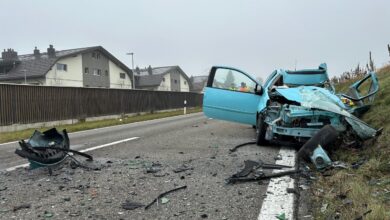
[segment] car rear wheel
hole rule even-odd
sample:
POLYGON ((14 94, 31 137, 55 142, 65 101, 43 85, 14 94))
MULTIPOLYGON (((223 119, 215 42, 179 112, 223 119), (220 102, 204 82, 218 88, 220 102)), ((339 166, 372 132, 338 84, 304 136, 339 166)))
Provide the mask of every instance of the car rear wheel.
POLYGON ((265 140, 265 136, 267 125, 264 121, 264 116, 261 114, 259 114, 257 119, 256 134, 256 144, 260 146, 260 145, 264 145, 268 142, 265 140))

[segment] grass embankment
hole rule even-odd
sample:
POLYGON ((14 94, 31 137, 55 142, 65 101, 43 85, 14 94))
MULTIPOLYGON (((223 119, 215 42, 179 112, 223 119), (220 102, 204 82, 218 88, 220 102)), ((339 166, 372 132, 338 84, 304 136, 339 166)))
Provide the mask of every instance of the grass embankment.
MULTIPOLYGON (((121 120, 117 119, 111 119, 95 121, 81 122, 73 124, 55 126, 59 130, 65 129, 69 132, 73 132, 98 128, 131 123, 156 119, 169 117, 181 115, 183 114, 183 110, 178 110, 176 111, 171 111, 154 113, 150 113, 134 116, 129 117, 125 117, 121 120)), ((36 129, 43 130, 48 129, 52 127, 42 127, 36 128, 12 132, 8 132, 0 133, 0 143, 4 143, 6 142, 20 140, 29 138, 36 129)), ((187 114, 194 113, 203 111, 201 107, 197 107, 195 108, 191 108, 187 109, 187 114)))
MULTIPOLYGON (((365 162, 357 169, 348 168, 350 169, 334 170, 330 171, 330 176, 319 174, 318 179, 314 184, 312 188, 313 197, 316 205, 316 219, 330 219, 329 216, 340 216, 340 219, 356 219, 364 213, 370 210, 373 210, 361 219, 373 220, 390 219, 390 148, 389 144, 390 138, 390 66, 386 66, 377 71, 380 87, 373 105, 370 110, 362 119, 369 124, 376 128, 383 127, 383 133, 378 139, 367 141, 362 149, 339 149, 331 155, 333 161, 342 161, 351 164, 360 160, 365 162)), ((349 83, 338 85, 338 91, 345 89, 349 83)))

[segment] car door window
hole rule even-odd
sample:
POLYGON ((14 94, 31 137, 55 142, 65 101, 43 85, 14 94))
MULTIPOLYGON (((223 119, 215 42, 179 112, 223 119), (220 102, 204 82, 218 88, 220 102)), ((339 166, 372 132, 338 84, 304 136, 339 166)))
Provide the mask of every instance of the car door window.
POLYGON ((254 93, 256 84, 254 81, 244 74, 236 70, 219 68, 220 69, 217 69, 215 73, 213 82, 212 87, 217 88, 235 91, 242 92, 254 93))

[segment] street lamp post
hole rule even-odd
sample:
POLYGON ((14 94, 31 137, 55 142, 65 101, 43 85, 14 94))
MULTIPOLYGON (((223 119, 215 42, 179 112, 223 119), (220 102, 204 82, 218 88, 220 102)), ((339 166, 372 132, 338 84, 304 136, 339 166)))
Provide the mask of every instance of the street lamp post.
POLYGON ((132 53, 127 53, 127 55, 131 55, 132 59, 132 77, 133 85, 133 89, 135 89, 135 84, 134 69, 134 61, 133 56, 134 58, 134 52, 130 52, 132 53))

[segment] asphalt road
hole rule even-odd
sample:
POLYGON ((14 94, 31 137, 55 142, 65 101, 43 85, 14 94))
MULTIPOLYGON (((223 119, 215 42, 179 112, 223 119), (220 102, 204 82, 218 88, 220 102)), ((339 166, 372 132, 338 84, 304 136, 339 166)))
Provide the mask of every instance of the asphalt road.
MULTIPOLYGON (((100 168, 92 172, 81 168, 71 169, 67 163, 55 170, 53 176, 48 176, 46 168, 32 171, 21 169, 9 172, 0 172, 0 219, 41 219, 45 218, 58 219, 198 219, 204 218, 213 219, 256 219, 259 214, 263 198, 266 194, 267 182, 226 185, 225 179, 243 168, 243 160, 261 160, 268 163, 275 163, 274 158, 279 151, 279 147, 260 147, 253 145, 242 147, 235 153, 229 154, 229 149, 239 144, 254 140, 254 129, 248 126, 214 120, 205 118, 202 113, 156 120, 69 134, 72 149, 85 149, 135 137, 139 138, 112 145, 88 152, 96 158, 94 163, 82 162, 87 166, 100 168), (155 204, 149 209, 140 208, 133 210, 125 210, 120 205, 127 200, 147 204, 156 198, 160 193, 184 185, 188 187, 166 196, 168 202, 164 204, 155 204), (14 207, 25 203, 30 204, 30 208, 13 211, 14 207), (184 166, 191 169, 177 173, 173 172, 176 168, 184 166), (146 173, 150 167, 157 168, 158 173, 146 173)), ((27 162, 13 154, 18 143, 0 144, 0 170, 27 162)))

